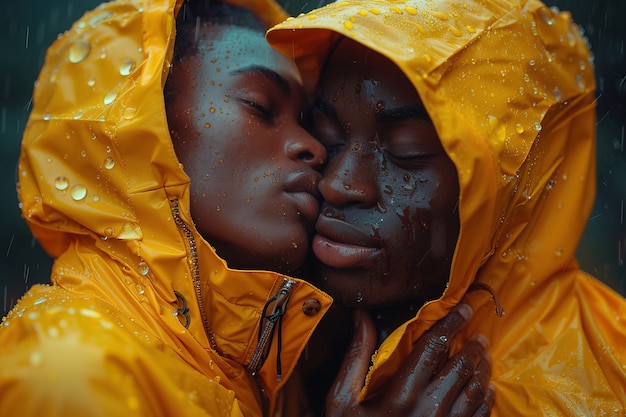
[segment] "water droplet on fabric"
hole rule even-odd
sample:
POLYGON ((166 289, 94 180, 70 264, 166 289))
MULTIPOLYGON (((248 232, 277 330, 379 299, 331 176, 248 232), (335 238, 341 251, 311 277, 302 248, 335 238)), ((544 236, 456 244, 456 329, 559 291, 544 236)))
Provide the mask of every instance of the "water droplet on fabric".
POLYGON ((62 176, 60 176, 55 179, 54 184, 56 189, 61 191, 66 190, 69 186, 69 181, 66 177, 62 176))
POLYGON ((117 95, 117 91, 113 91, 106 94, 103 101, 105 105, 108 105, 112 103, 115 99, 117 95))
POLYGON ((142 261, 138 263, 137 267, 137 271, 138 271, 140 275, 144 276, 148 274, 149 272, 149 268, 148 264, 144 261, 142 261))
POLYGON ((41 366, 43 362, 43 358, 41 353, 39 352, 32 352, 29 358, 29 364, 33 367, 37 368, 41 366))
POLYGON ((134 70, 135 66, 135 62, 131 60, 125 60, 120 67, 119 71, 120 75, 125 76, 127 76, 134 70))
POLYGON ((540 17, 544 20, 543 21, 549 25, 553 25, 554 24, 553 13, 551 10, 546 7, 544 7, 540 9, 539 10, 540 17))
POLYGON ((84 199, 87 194, 87 188, 82 184, 75 184, 71 189, 70 194, 73 200, 78 201, 84 199))
POLYGON ((78 63, 84 60, 89 54, 91 47, 90 43, 84 40, 78 40, 73 42, 69 49, 69 58, 70 62, 74 63, 78 63))
POLYGON ((110 157, 106 157, 104 161, 104 167, 109 170, 115 167, 115 162, 113 158, 109 156, 110 157))
POLYGON ((128 120, 132 119, 136 114, 136 108, 130 107, 129 107, 125 109, 123 113, 123 117, 128 120))

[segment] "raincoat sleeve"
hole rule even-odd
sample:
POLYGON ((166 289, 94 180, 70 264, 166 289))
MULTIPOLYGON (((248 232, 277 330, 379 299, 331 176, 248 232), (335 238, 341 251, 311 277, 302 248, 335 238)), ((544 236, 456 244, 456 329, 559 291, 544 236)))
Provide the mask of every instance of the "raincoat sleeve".
MULTIPOLYGON (((170 416, 174 415, 222 417, 251 415, 242 410, 233 391, 227 389, 216 380, 200 375, 190 367, 181 366, 181 361, 173 350, 155 339, 128 320, 121 326, 82 300, 70 300, 62 307, 47 299, 42 305, 48 304, 47 308, 40 308, 33 303, 19 307, 12 316, 8 317, 0 328, 0 416, 60 416, 170 416)), ((28 297, 36 302, 44 297, 28 297)))

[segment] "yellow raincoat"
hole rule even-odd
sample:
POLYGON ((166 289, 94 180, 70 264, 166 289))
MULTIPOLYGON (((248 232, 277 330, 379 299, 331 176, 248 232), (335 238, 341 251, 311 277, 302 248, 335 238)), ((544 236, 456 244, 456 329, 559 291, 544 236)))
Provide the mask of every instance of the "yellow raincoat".
POLYGON ((414 318, 401 326, 379 347, 360 398, 369 398, 391 378, 410 351, 414 341, 435 321, 463 299, 473 307, 476 313, 454 348, 476 331, 486 334, 490 341, 496 397, 494 416, 576 415, 581 416, 625 416, 626 404, 626 301, 580 268, 573 256, 595 196, 595 119, 593 63, 584 39, 568 13, 548 8, 538 0, 369 0, 338 2, 285 22, 269 31, 267 40, 297 62, 304 78, 314 84, 329 50, 340 36, 346 36, 388 57, 401 68, 419 93, 446 150, 457 168, 460 187, 460 231, 448 286, 441 299, 426 304, 414 318), (494 299, 489 292, 472 289, 493 289, 494 299), (503 309, 500 317, 493 311, 503 309))
POLYGON ((309 284, 271 272, 229 270, 195 228, 189 213, 189 181, 174 153, 166 120, 163 91, 173 50, 176 14, 183 0, 110 1, 87 13, 50 47, 34 92, 34 107, 25 131, 19 166, 19 194, 23 214, 35 236, 54 260, 51 286, 34 286, 0 324, 0 416, 262 416, 261 390, 267 396, 266 409, 278 408, 277 393, 291 373, 313 330, 330 305, 332 299, 309 284), (279 290, 290 292, 287 311, 282 320, 282 343, 279 350, 276 332, 266 361, 254 379, 246 369, 256 349, 262 309, 279 290), (277 378, 278 352, 281 360, 283 380, 277 378))

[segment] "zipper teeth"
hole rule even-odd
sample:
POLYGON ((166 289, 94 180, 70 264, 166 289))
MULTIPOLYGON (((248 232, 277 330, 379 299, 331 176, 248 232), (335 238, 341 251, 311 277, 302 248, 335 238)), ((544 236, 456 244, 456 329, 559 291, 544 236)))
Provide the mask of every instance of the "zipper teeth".
POLYGON ((213 331, 210 329, 207 315, 201 291, 201 284, 198 263, 198 254, 195 239, 192 233, 180 216, 178 199, 171 199, 170 202, 174 220, 177 226, 182 230, 186 237, 190 252, 190 265, 193 283, 203 323, 204 329, 209 339, 210 344, 213 350, 218 351, 213 331))

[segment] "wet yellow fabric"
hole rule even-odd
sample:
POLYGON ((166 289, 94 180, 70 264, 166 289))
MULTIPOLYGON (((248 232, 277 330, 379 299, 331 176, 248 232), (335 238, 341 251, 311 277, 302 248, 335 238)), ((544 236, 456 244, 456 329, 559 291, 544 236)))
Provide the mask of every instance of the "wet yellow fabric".
POLYGON ((255 381, 245 369, 257 344, 259 322, 264 305, 286 278, 274 272, 229 270, 195 228, 189 214, 189 180, 175 156, 167 126, 163 96, 175 35, 175 16, 183 1, 169 0, 123 1, 106 3, 81 18, 50 47, 34 91, 34 106, 25 130, 19 165, 19 195, 24 218, 45 250, 56 258, 52 270, 52 286, 34 286, 0 324, 0 416, 261 416, 260 385, 273 408, 277 392, 289 376, 313 329, 331 303, 329 296, 297 279, 282 326, 282 383, 276 377, 277 342, 255 381), (314 297, 323 307, 318 315, 308 316, 302 312, 303 302, 314 297), (189 329, 185 328, 183 297, 189 310, 189 329), (206 327, 198 299, 197 292, 203 293, 206 327), (199 276, 207 283, 200 287, 199 276))
POLYGON ((490 340, 496 398, 493 416, 566 415, 625 415, 626 405, 626 300, 580 269, 573 255, 593 204, 595 189, 595 117, 593 61, 581 32, 568 13, 549 8, 537 0, 470 0, 461 2, 424 0, 340 1, 279 25, 268 32, 268 41, 297 62, 312 92, 326 55, 340 36, 347 36, 388 57, 400 67, 418 91, 457 170, 461 189, 459 203, 461 227, 447 289, 441 298, 425 305, 414 318, 397 329, 376 351, 361 400, 376 392, 397 370, 422 332, 463 299, 475 309, 475 316, 456 344, 455 349, 474 332, 484 332, 490 340), (496 296, 494 301, 488 291, 467 291, 473 282, 477 288, 492 288, 496 296), (505 310, 502 318, 495 315, 496 302, 505 310))

